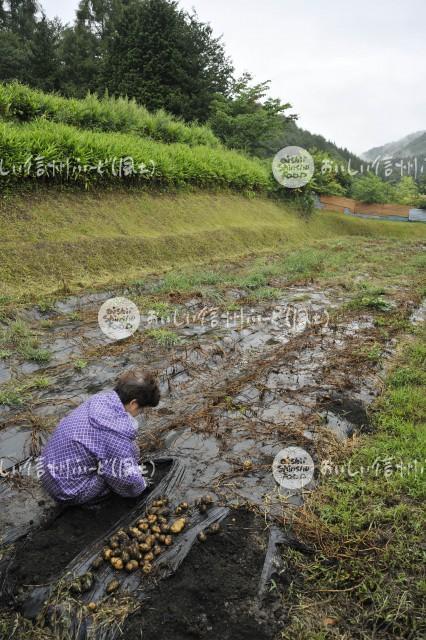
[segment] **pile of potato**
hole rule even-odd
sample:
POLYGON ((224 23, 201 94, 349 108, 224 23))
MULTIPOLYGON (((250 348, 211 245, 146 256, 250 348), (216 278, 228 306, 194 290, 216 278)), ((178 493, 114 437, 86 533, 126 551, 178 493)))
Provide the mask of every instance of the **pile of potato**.
MULTIPOLYGON (((167 497, 162 497, 152 502, 144 516, 127 528, 118 530, 108 541, 101 554, 92 562, 91 569, 97 571, 104 563, 108 563, 114 570, 131 573, 139 569, 146 575, 150 574, 152 570, 152 561, 173 544, 174 537, 181 533, 187 523, 188 518, 184 514, 189 510, 188 502, 182 502, 172 511, 167 497)), ((93 583, 93 574, 89 572, 75 581, 71 586, 74 593, 83 593, 90 589, 93 583), (89 575, 91 579, 89 587, 89 575)), ((201 513, 205 513, 213 504, 212 496, 203 496, 196 504, 201 513)), ((119 588, 120 583, 116 578, 108 583, 106 593, 112 593, 119 588)), ((214 523, 207 529, 207 533, 217 533, 220 529, 220 524, 214 523)), ((207 538, 206 532, 200 532, 197 539, 203 543, 207 538)))
MULTIPOLYGON (((101 556, 95 559, 91 568, 97 570, 104 562, 108 562, 115 570, 120 571, 124 570, 130 573, 140 568, 144 574, 149 574, 152 570, 152 562, 157 557, 168 547, 173 544, 173 536, 182 532, 188 519, 182 516, 171 520, 171 511, 166 497, 162 497, 151 504, 144 517, 140 518, 132 526, 118 531, 108 540, 108 544, 103 548, 101 556)), ((180 515, 188 509, 189 504, 182 502, 177 507, 174 515, 180 515)))

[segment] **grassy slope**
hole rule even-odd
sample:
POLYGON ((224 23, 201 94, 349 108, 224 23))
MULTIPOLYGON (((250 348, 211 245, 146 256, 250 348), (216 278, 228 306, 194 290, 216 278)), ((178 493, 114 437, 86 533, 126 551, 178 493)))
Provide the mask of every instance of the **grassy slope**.
POLYGON ((63 192, 51 190, 24 196, 15 196, 3 203, 0 213, 2 232, 0 242, 1 295, 16 298, 23 295, 37 297, 60 289, 64 282, 73 289, 131 281, 148 273, 208 261, 235 258, 255 253, 287 250, 306 246, 316 241, 360 236, 368 238, 404 240, 426 239, 426 227, 421 225, 357 219, 326 212, 317 213, 306 223, 286 206, 261 197, 251 198, 225 193, 180 193, 176 195, 158 195, 134 191, 63 192))

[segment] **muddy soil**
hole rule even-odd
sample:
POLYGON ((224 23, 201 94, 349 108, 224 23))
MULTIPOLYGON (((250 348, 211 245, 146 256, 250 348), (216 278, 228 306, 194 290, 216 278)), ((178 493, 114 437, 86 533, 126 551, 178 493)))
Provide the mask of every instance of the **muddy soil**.
POLYGON ((278 623, 258 607, 257 594, 268 537, 262 519, 249 512, 240 510, 231 512, 222 525, 222 532, 209 538, 205 543, 196 542, 176 574, 161 582, 139 611, 129 618, 123 629, 123 637, 127 640, 186 640, 195 639, 248 640, 270 640, 278 629, 278 623))
MULTIPOLYGON (((270 638, 270 629, 254 605, 266 547, 264 524, 237 508, 262 511, 266 520, 280 522, 291 507, 303 504, 303 492, 278 487, 271 472, 272 460, 282 448, 292 445, 303 446, 317 465, 340 449, 344 438, 368 428, 368 407, 380 391, 383 362, 364 356, 372 349, 382 348, 383 361, 395 346, 395 339, 383 337, 370 310, 336 313, 346 299, 343 291, 306 286, 285 288, 281 300, 256 304, 250 315, 261 320, 228 325, 227 318, 220 316, 220 324, 192 320, 180 326, 166 325, 183 340, 168 348, 145 335, 146 325, 132 339, 112 344, 102 337, 95 317, 83 322, 59 317, 44 340, 54 354, 51 362, 40 365, 11 361, 7 366, 9 375, 38 371, 49 376, 51 386, 34 390, 22 407, 0 407, 0 427, 9 460, 22 461, 44 437, 62 416, 96 391, 111 388, 118 373, 133 365, 157 371, 163 396, 158 407, 144 416, 138 439, 144 459, 170 456, 185 463, 185 473, 179 478, 179 499, 190 503, 208 491, 220 504, 238 511, 226 521, 224 533, 202 545, 197 543, 174 576, 158 584, 155 595, 127 622, 123 636, 127 640, 211 638, 231 639, 270 638), (84 358, 88 365, 81 370, 74 370, 70 354, 84 358)), ((15 590, 24 584, 38 584, 53 580, 78 553, 111 527, 129 507, 116 498, 100 513, 72 510, 41 531, 39 525, 48 505, 38 496, 39 480, 22 472, 17 480, 5 480, 0 488, 0 541, 10 545, 6 551, 13 556, 9 574, 14 580, 15 590), (17 538, 30 532, 23 542, 17 538)), ((183 305, 192 312, 202 312, 206 301, 193 299, 183 305)), ((414 301, 403 301, 405 313, 414 310, 414 301)), ((315 489, 316 476, 305 490, 315 489)))

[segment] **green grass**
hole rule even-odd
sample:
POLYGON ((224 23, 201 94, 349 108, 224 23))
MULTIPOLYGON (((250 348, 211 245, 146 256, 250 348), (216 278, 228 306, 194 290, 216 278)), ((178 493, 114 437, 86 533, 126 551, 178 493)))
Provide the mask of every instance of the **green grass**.
POLYGON ((195 124, 187 124, 160 110, 154 113, 149 112, 133 100, 105 96, 101 98, 89 93, 85 99, 70 99, 36 90, 17 82, 0 83, 0 115, 2 119, 20 122, 29 122, 39 117, 47 121, 73 125, 83 129, 128 133, 168 143, 179 142, 189 145, 206 145, 219 148, 220 142, 208 127, 195 124))
POLYGON ((86 360, 82 359, 76 359, 73 364, 75 370, 77 371, 81 371, 87 367, 88 363, 86 360))
POLYGON ((16 353, 24 359, 40 363, 44 363, 50 360, 51 355, 48 350, 40 348, 38 339, 27 324, 21 320, 16 320, 10 322, 0 330, 0 337, 1 357, 5 359, 16 353))
POLYGON ((426 626, 424 612, 425 580, 424 533, 426 529, 426 513, 424 509, 426 494, 426 329, 423 325, 405 344, 388 376, 384 393, 375 406, 374 418, 375 432, 365 437, 345 463, 348 473, 323 479, 320 489, 311 496, 308 509, 298 525, 299 535, 306 538, 317 551, 311 559, 296 553, 288 559, 294 571, 303 576, 303 581, 294 581, 291 595, 290 624, 281 637, 299 640, 307 638, 425 638, 426 626))
POLYGON ((392 308, 389 302, 379 295, 368 295, 358 294, 350 303, 350 308, 362 310, 363 309, 369 309, 387 312, 392 308))
MULTIPOLYGON (((332 280, 339 276, 351 286, 354 275, 359 275, 361 263, 366 265, 369 281, 381 280, 384 267, 389 278, 416 277, 423 271, 421 252, 415 249, 426 237, 426 225, 404 224, 345 217, 334 213, 318 212, 306 223, 289 206, 261 197, 251 199, 228 193, 187 193, 157 195, 123 190, 77 193, 42 190, 29 196, 16 195, 0 207, 0 269, 2 274, 0 293, 6 306, 19 299, 47 305, 49 295, 66 291, 74 293, 92 288, 146 282, 149 275, 157 273, 164 282, 160 287, 165 292, 181 291, 220 286, 221 281, 231 281, 230 269, 216 266, 223 261, 240 261, 248 256, 257 256, 250 272, 234 274, 234 284, 256 289, 269 286, 268 280, 276 276, 285 277, 288 282, 320 277, 332 280)), ((365 298, 369 293, 359 289, 360 296, 365 298)))
POLYGON ((148 337, 153 339, 159 346, 166 347, 170 347, 175 346, 182 343, 182 338, 175 333, 171 330, 164 328, 154 328, 146 331, 145 334, 148 337))
POLYGON ((282 290, 276 287, 264 286, 260 286, 262 287, 257 288, 253 291, 249 297, 249 300, 255 302, 265 300, 274 300, 282 296, 282 290))
POLYGON ((39 377, 29 378, 24 381, 12 380, 0 387, 0 405, 15 406, 21 406, 31 399, 31 391, 47 388, 50 384, 49 378, 42 376, 37 376, 39 377))

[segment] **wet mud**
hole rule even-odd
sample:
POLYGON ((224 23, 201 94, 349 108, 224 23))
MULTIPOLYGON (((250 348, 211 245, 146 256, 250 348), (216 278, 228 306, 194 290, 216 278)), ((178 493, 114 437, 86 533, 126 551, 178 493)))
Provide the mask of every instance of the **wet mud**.
MULTIPOLYGON (((113 343, 98 328, 95 311, 105 297, 66 300, 49 314, 30 313, 29 320, 35 323, 48 316, 53 324, 43 344, 53 352, 51 361, 40 365, 13 360, 1 369, 0 376, 36 374, 49 376, 49 388, 32 390, 31 398, 20 407, 0 406, 0 441, 4 446, 7 472, 0 482, 0 540, 11 547, 4 555, 8 559, 13 595, 24 584, 42 584, 60 574, 78 554, 132 507, 118 498, 96 516, 78 509, 56 518, 55 505, 42 493, 35 468, 27 472, 25 464, 34 465, 43 442, 62 416, 97 391, 111 388, 118 374, 132 365, 157 371, 163 396, 158 407, 145 413, 138 437, 143 459, 170 456, 185 463, 185 471, 179 476, 178 497, 191 503, 207 491, 213 495, 217 503, 233 510, 223 533, 206 546, 195 544, 175 574, 158 584, 158 589, 126 625, 126 638, 162 638, 269 638, 270 629, 255 601, 268 538, 254 515, 246 513, 245 508, 263 514, 263 522, 279 522, 289 509, 303 504, 303 491, 286 489, 276 484, 271 471, 272 460, 280 450, 293 444, 305 448, 317 464, 338 449, 345 438, 370 428, 369 406, 381 389, 382 363, 355 355, 380 343, 385 358, 393 352, 394 342, 381 338, 372 314, 365 311, 341 314, 337 311, 347 299, 341 290, 290 286, 279 300, 257 304, 244 311, 253 319, 243 323, 241 314, 231 323, 228 314, 218 313, 214 321, 204 312, 205 301, 196 297, 182 302, 180 310, 191 318, 177 326, 170 320, 162 325, 181 339, 172 347, 161 345, 147 335, 147 316, 143 316, 140 331, 127 340, 113 343), (81 370, 73 367, 70 356, 87 362, 81 370), (69 314, 79 310, 81 320, 70 319, 69 314), (20 468, 9 469, 18 461, 20 468)), ((243 293, 228 290, 229 299, 243 305, 243 293)), ((313 489, 318 479, 317 472, 306 490, 313 489)), ((415 322, 419 314, 412 305, 413 318, 415 322)))

